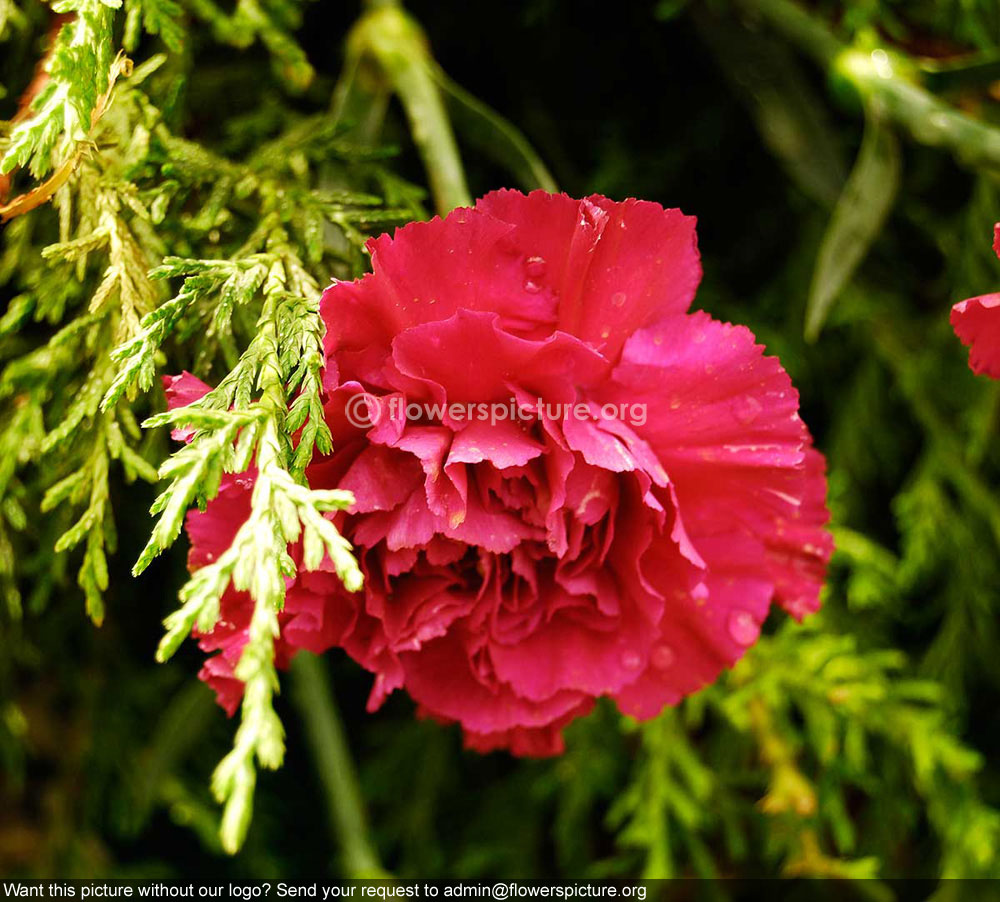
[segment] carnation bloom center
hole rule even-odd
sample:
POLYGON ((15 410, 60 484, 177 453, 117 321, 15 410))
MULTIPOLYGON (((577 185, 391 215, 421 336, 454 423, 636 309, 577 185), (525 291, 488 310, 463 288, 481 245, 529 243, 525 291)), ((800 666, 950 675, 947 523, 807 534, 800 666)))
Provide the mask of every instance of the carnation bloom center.
MULTIPOLYGON (((446 513, 448 539, 437 536, 419 551, 389 540, 374 543, 374 554, 364 561, 369 573, 384 580, 388 602, 434 586, 434 602, 409 625, 414 651, 453 621, 461 616, 482 637, 473 652, 476 674, 490 685, 498 682, 491 648, 522 645, 530 636, 565 621, 613 636, 622 623, 621 584, 614 571, 615 540, 621 508, 644 518, 659 532, 665 520, 665 510, 649 491, 654 480, 641 469, 621 474, 588 464, 580 453, 566 451, 560 424, 547 417, 532 429, 523 430, 517 440, 523 452, 516 457, 511 437, 483 448, 468 443, 461 470, 455 460, 440 473, 431 469, 426 490, 427 504, 446 513), (471 496, 476 522, 467 524, 471 496), (561 478, 568 469, 572 479, 561 478)), ((360 545, 375 540, 383 520, 375 516, 346 527, 360 545)), ((634 672, 645 663, 639 648, 630 647, 618 652, 621 666, 634 672)), ((421 422, 409 426, 410 431, 444 429, 443 423, 421 422)), ((594 691, 613 691, 618 686, 612 681, 594 691)), ((656 463, 661 483, 666 482, 663 467, 656 463)), ((630 453, 624 444, 619 452, 625 460, 630 453)))

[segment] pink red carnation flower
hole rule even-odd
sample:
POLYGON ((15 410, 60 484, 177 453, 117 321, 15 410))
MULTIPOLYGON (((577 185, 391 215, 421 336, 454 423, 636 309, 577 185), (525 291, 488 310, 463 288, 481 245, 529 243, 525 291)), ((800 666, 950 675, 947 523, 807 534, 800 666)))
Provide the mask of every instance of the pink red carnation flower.
MULTIPOLYGON (((1000 294, 996 293, 972 298, 955 304, 951 313, 950 321, 961 342, 970 348, 969 364, 975 373, 988 375, 993 378, 1000 378, 1000 294)), ((1000 258, 1000 222, 994 226, 993 250, 1000 258)))
MULTIPOLYGON (((626 713, 646 719, 711 681, 755 643, 772 601, 799 618, 815 609, 829 554, 824 464, 797 412, 798 397, 778 360, 766 356, 749 331, 688 310, 701 275, 694 219, 652 203, 498 191, 442 219, 412 224, 370 242, 373 272, 360 281, 333 283, 321 301, 326 327, 325 410, 336 451, 314 461, 306 474, 312 487, 350 489, 357 504, 335 520, 354 547, 366 579, 362 592, 346 593, 331 570, 299 573, 289 584, 279 644, 279 664, 300 648, 321 651, 336 644, 376 675, 368 707, 375 710, 392 690, 406 688, 426 716, 463 725, 467 746, 540 756, 561 751, 561 728, 607 695, 626 713)), ((248 511, 253 473, 227 478, 217 499, 188 518, 192 568, 224 551, 248 511)), ((214 652, 202 672, 228 710, 235 710, 242 688, 233 676, 251 613, 250 599, 231 590, 224 599, 221 622, 201 645, 214 652)), ((186 374, 170 385, 179 403, 205 389, 186 374)))

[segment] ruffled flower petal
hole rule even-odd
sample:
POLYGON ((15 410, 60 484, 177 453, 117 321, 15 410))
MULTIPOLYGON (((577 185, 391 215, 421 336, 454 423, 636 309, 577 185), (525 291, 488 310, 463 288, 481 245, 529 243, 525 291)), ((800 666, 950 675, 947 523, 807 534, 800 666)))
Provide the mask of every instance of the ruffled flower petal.
POLYGON ((969 299, 955 304, 951 311, 950 322, 955 332, 964 345, 969 346, 969 365, 975 373, 1000 379, 1000 308, 1000 294, 990 294, 969 299))
MULTIPOLYGON (((978 374, 1000 379, 1000 309, 1000 294, 990 294, 965 300, 954 305, 951 312, 950 321, 955 332, 964 345, 970 348, 969 359, 970 368, 978 374)), ((994 229, 993 250, 1000 259, 1000 223, 996 223, 994 229)))
POLYGON ((527 195, 503 189, 486 195, 475 208, 516 227, 511 239, 525 252, 527 283, 554 291, 559 299, 558 328, 598 346, 609 359, 615 359, 628 335, 669 315, 687 311, 702 276, 695 231, 696 220, 675 209, 666 210, 657 203, 630 199, 619 204, 599 196, 578 200, 537 190, 527 195))
POLYGON ((748 329, 717 322, 699 312, 638 333, 629 339, 608 391, 609 398, 646 403, 648 421, 644 434, 670 476, 688 535, 700 554, 706 538, 743 534, 761 543, 758 574, 773 581, 776 599, 799 616, 815 608, 833 543, 826 530, 825 483, 821 456, 812 450, 812 439, 798 415, 798 396, 777 359, 766 357, 748 329))

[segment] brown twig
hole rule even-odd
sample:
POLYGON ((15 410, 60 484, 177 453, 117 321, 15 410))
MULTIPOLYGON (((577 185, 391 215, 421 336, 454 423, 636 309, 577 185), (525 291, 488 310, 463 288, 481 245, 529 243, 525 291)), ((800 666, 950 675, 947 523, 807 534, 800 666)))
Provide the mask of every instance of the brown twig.
MULTIPOLYGON (((48 179, 33 189, 16 197, 8 203, 0 206, 0 221, 5 222, 38 207, 50 200, 53 196, 68 180, 84 155, 85 145, 81 142, 72 154, 56 170, 48 179)), ((91 130, 109 108, 114 86, 119 76, 129 77, 133 69, 133 62, 120 50, 113 63, 109 73, 107 90, 98 98, 91 115, 91 130)))

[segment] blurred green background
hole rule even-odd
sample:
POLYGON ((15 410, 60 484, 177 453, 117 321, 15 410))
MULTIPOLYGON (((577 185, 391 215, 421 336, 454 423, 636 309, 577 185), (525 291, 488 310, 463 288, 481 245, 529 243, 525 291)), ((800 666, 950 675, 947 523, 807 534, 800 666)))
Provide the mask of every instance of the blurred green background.
MULTIPOLYGON (((325 655, 380 860, 393 874, 422 877, 749 876, 1000 877, 1000 636, 1000 468, 997 384, 973 376, 947 321, 951 303, 997 289, 1000 267, 991 250, 992 225, 1000 216, 1000 5, 994 0, 648 2, 408 0, 407 9, 426 32, 434 58, 456 84, 514 124, 567 193, 648 198, 696 215, 705 276, 695 305, 751 328, 788 369, 801 394, 803 415, 830 463, 830 501, 838 547, 822 612, 801 627, 773 615, 761 642, 731 675, 648 725, 625 722, 609 704, 569 729, 567 754, 544 762, 462 752, 458 730, 415 720, 412 703, 399 693, 374 716, 363 711, 371 678, 338 650, 325 655)), ((233 727, 195 677, 203 656, 191 642, 166 666, 152 656, 185 574, 181 544, 135 581, 128 572, 149 535, 152 486, 111 482, 118 536, 100 629, 86 619, 73 556, 58 555, 33 484, 50 484, 44 460, 18 463, 25 518, 4 542, 7 607, 0 619, 0 875, 285 877, 345 873, 303 719, 311 715, 286 676, 277 706, 288 733, 285 767, 259 777, 253 824, 243 851, 232 858, 221 853, 208 777, 232 741, 233 727)), ((188 25, 183 47, 146 88, 178 135, 237 161, 304 115, 325 115, 344 62, 344 40, 363 10, 356 2, 262 3, 316 70, 308 89, 290 92, 277 43, 235 41, 205 20, 205 3, 183 1, 176 16, 188 25)), ((1 117, 11 118, 43 51, 52 13, 34 0, 0 0, 1 117)), ((471 193, 524 184, 524 160, 495 160, 497 121, 452 98, 451 112, 471 193)), ((0 233, 0 298, 7 303, 30 284, 43 246, 59 239, 53 211, 40 208, 0 233)), ((398 148, 380 167, 415 186, 428 179, 397 98, 374 134, 353 124, 349 139, 398 148)), ((52 334, 44 321, 0 337, 4 365, 52 334)), ((147 163, 127 175, 143 190, 159 190, 163 169, 147 163)), ((139 61, 162 49, 161 39, 147 33, 131 54, 139 61)), ((166 453, 165 436, 149 445, 151 460, 166 453)))

